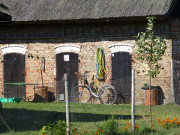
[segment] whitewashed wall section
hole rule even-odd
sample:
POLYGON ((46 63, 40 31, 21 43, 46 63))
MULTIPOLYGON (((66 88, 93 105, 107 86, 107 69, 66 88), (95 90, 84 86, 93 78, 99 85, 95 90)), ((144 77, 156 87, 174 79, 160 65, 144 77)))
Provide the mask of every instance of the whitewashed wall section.
POLYGON ((13 44, 9 45, 6 45, 1 47, 2 56, 3 55, 11 53, 16 53, 25 54, 26 53, 26 49, 27 47, 20 45, 13 44))
POLYGON ((111 51, 112 54, 118 52, 129 52, 127 53, 131 54, 134 46, 133 44, 125 43, 114 43, 110 45, 109 46, 109 47, 111 51))
POLYGON ((69 52, 78 54, 80 50, 80 46, 79 46, 72 44, 61 44, 63 45, 59 45, 54 47, 56 54, 61 53, 69 52))

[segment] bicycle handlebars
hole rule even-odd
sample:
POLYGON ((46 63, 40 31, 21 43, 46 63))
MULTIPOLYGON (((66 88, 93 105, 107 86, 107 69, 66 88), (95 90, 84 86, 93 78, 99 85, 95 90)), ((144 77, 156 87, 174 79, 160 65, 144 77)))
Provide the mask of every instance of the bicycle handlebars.
POLYGON ((84 77, 88 75, 85 74, 90 73, 90 71, 84 71, 83 75, 84 77))
POLYGON ((85 74, 90 73, 90 71, 84 71, 84 73, 83 74, 76 72, 75 73, 75 74, 80 75, 84 77, 88 77, 89 76, 85 74))

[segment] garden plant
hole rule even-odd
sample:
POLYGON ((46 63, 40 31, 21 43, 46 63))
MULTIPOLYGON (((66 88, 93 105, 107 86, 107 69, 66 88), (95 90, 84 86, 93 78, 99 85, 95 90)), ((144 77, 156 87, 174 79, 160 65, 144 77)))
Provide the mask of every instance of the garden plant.
MULTIPOLYGON (((149 102, 151 101, 151 84, 152 80, 150 79, 157 77, 157 76, 160 72, 161 69, 163 69, 162 65, 160 64, 160 60, 162 60, 163 55, 164 55, 167 48, 166 41, 166 39, 164 38, 159 37, 155 35, 154 24, 155 17, 153 16, 147 17, 148 22, 145 34, 144 32, 138 33, 139 34, 135 37, 137 38, 136 43, 138 47, 137 51, 136 52, 138 61, 145 62, 148 66, 148 71, 147 75, 149 78, 149 102)), ((149 103, 149 107, 150 116, 150 125, 152 122, 152 118, 151 103, 149 103)))

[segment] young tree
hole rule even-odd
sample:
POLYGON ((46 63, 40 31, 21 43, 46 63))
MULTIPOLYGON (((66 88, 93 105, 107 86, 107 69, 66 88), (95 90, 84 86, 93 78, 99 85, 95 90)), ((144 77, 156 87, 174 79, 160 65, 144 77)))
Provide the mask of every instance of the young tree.
MULTIPOLYGON (((153 16, 149 16, 151 17, 147 17, 148 22, 147 24, 146 31, 145 33, 141 32, 136 36, 136 43, 138 47, 136 54, 137 54, 137 60, 142 61, 140 62, 145 62, 148 66, 148 74, 147 74, 149 78, 149 99, 150 97, 149 101, 150 103, 151 99, 151 79, 156 77, 160 72, 160 68, 161 70, 163 68, 159 62, 161 59, 162 61, 162 57, 165 53, 166 48, 167 49, 166 41, 165 37, 164 39, 160 37, 156 36, 155 37, 154 22, 155 17, 153 16)), ((152 116, 151 105, 149 102, 149 110, 151 119, 151 124, 152 122, 152 116)))

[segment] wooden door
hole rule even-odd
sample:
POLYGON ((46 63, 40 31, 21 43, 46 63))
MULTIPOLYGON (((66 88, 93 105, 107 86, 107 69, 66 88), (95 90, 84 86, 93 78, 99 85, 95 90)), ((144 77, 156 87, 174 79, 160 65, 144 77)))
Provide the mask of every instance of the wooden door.
POLYGON ((112 59, 112 75, 113 85, 116 89, 117 93, 117 102, 120 103, 130 103, 131 99, 130 100, 131 94, 131 55, 127 52, 115 52, 117 53, 113 53, 111 57, 112 59))
POLYGON ((62 94, 64 95, 65 94, 64 85, 63 77, 65 73, 69 73, 69 80, 68 78, 69 86, 69 94, 71 97, 71 89, 77 85, 78 84, 77 82, 77 78, 75 74, 75 72, 78 72, 78 54, 72 53, 61 53, 56 55, 56 76, 57 84, 56 93, 57 97, 55 97, 59 99, 59 95, 62 94))
MULTIPOLYGON (((25 82, 25 55, 21 54, 13 53, 9 53, 11 54, 5 54, 4 57, 3 61, 4 75, 4 83, 22 82, 25 82)), ((6 85, 4 85, 4 96, 7 97, 17 97, 25 98, 26 95, 25 86, 6 85)))

